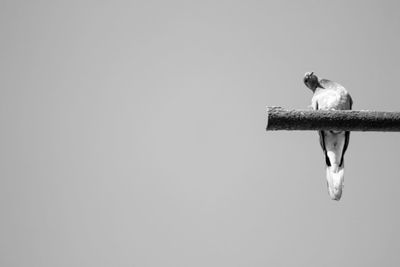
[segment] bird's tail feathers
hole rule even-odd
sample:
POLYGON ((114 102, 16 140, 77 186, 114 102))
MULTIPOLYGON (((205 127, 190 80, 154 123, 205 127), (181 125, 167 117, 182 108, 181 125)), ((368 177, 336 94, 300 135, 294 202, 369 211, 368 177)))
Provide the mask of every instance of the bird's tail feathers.
POLYGON ((342 192, 344 185, 344 164, 342 164, 342 166, 335 165, 329 166, 326 167, 326 175, 328 187, 328 191, 330 196, 333 200, 340 200, 342 193, 342 192))

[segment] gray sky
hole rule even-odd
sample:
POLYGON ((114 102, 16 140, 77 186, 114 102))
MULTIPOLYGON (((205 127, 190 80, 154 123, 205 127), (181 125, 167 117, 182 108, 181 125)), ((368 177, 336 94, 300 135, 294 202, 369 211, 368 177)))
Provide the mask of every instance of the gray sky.
POLYGON ((331 201, 327 192, 323 157, 316 132, 265 132, 266 120, 265 105, 278 105, 290 108, 304 108, 310 105, 311 93, 301 82, 305 71, 314 71, 321 77, 339 82, 348 89, 354 100, 354 109, 399 110, 400 93, 396 82, 400 72, 400 6, 395 1, 110 1, 1 1, 0 8, 0 266, 132 266, 136 267, 223 266, 399 266, 400 217, 398 212, 400 135, 395 133, 353 133, 347 153, 344 196, 340 202, 331 201))

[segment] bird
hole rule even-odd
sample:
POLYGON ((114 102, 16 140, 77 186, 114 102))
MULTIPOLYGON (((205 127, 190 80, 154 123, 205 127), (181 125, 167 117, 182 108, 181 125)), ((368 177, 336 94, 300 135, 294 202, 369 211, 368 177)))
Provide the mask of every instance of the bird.
MULTIPOLYGON (((319 140, 325 157, 326 169, 326 175, 328 192, 332 200, 340 201, 344 185, 344 156, 349 144, 350 136, 350 131, 341 131, 321 130, 319 133, 319 140)), ((325 79, 320 79, 312 72, 307 72, 304 76, 303 81, 306 86, 314 93, 311 102, 311 108, 314 110, 351 110, 353 105, 353 101, 347 90, 341 84, 325 79)))

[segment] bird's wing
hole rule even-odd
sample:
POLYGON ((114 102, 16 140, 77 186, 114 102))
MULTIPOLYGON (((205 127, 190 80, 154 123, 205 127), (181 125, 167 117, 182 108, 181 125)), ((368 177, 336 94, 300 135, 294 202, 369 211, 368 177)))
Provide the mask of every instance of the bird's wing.
POLYGON ((331 166, 331 164, 327 153, 325 141, 325 135, 324 131, 320 131, 318 132, 319 134, 319 139, 321 147, 323 151, 325 157, 325 161, 327 166, 331 166))
POLYGON ((325 89, 330 89, 337 90, 341 88, 345 89, 344 88, 344 87, 338 83, 330 80, 324 79, 320 79, 319 82, 321 86, 325 89))
MULTIPOLYGON (((318 131, 319 135, 319 139, 321 147, 323 151, 325 157, 326 165, 329 166, 331 165, 330 162, 327 152, 325 142, 325 135, 324 131, 318 131)), ((317 97, 313 97, 312 101, 314 110, 318 110, 319 108, 318 99, 317 97)))
MULTIPOLYGON (((345 141, 343 150, 342 155, 342 160, 340 165, 344 164, 343 163, 343 161, 344 155, 348 147, 350 138, 350 131, 346 131, 345 134, 345 141)), ((347 99, 348 109, 351 110, 353 105, 353 101, 349 93, 348 95, 347 93, 348 97, 347 99)))
POLYGON ((345 140, 343 148, 341 157, 340 166, 344 165, 343 164, 344 155, 348 147, 350 138, 350 131, 346 131, 345 134, 345 140))

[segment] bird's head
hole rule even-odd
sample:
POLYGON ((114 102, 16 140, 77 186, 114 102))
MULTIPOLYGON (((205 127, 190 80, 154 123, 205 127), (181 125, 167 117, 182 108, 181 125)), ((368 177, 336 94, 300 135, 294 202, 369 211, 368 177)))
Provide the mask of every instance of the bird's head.
POLYGON ((315 72, 307 72, 304 76, 303 80, 306 86, 314 92, 317 89, 315 88, 321 87, 319 83, 318 77, 313 73, 315 72))

